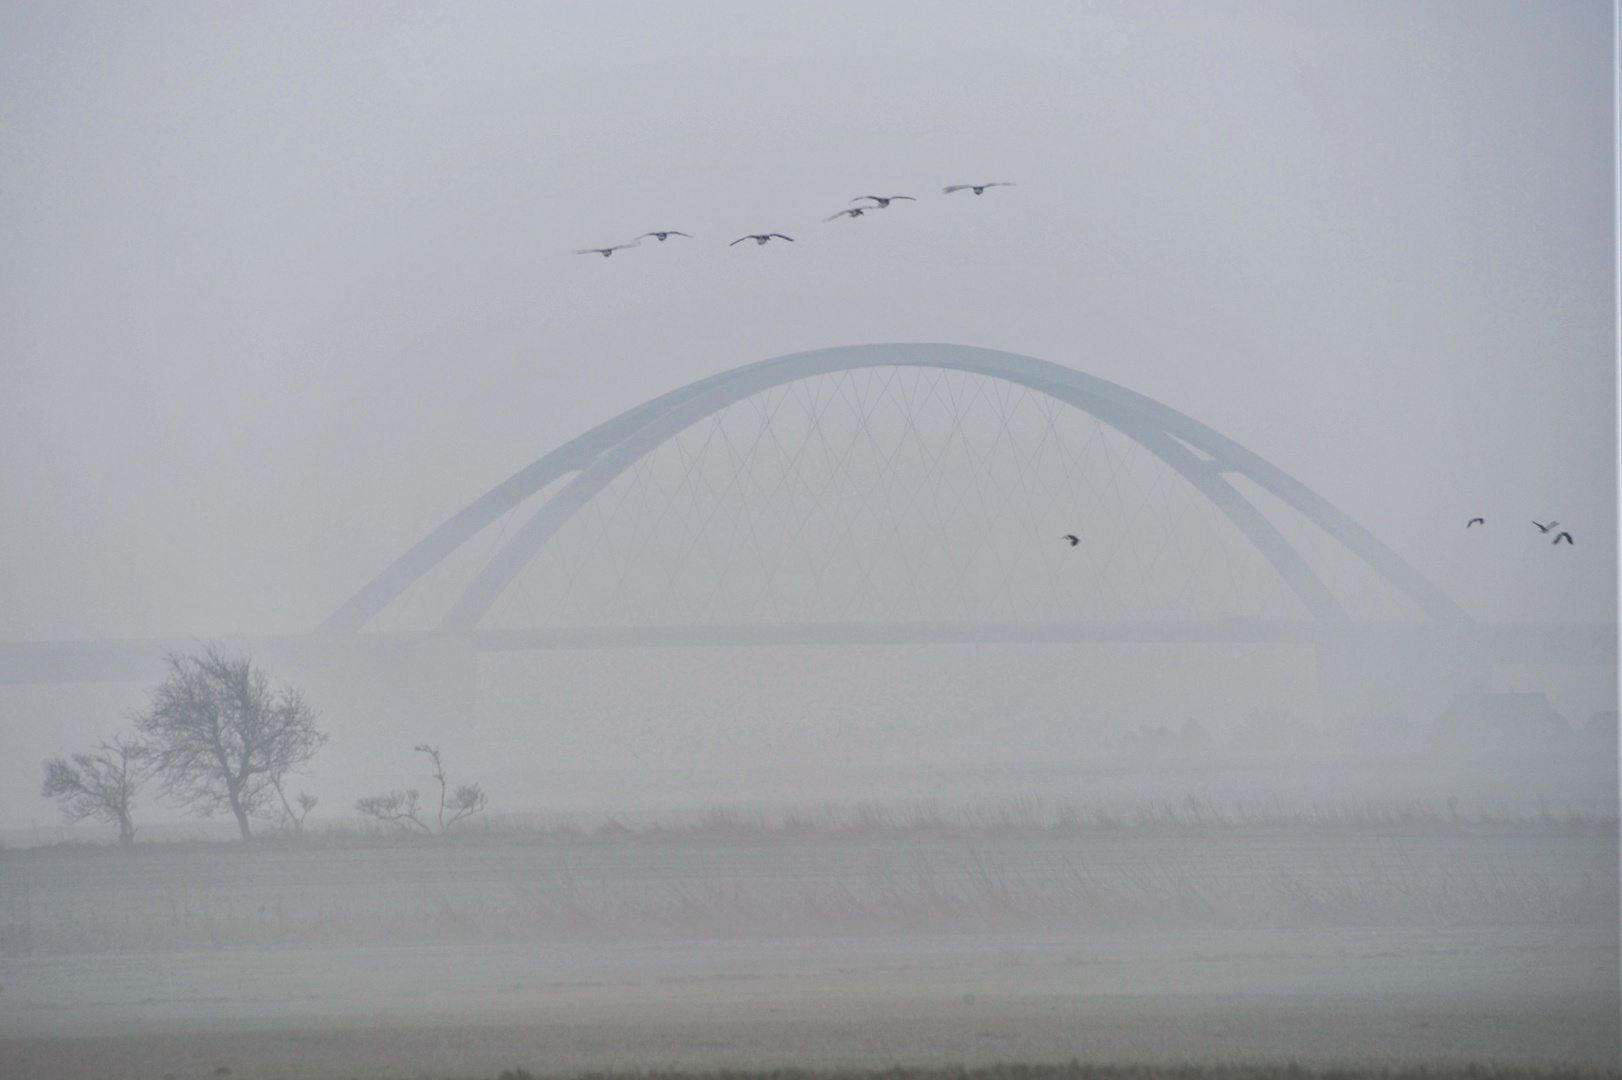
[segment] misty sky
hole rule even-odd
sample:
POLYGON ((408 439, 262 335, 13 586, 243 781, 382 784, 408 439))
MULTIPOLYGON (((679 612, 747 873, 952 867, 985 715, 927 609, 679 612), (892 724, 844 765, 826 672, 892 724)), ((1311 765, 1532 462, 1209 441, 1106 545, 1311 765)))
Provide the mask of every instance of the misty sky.
POLYGON ((1261 453, 1364 523, 1478 617, 1496 620, 1614 619, 1616 547, 1611 18, 1610 4, 1078 4, 78 5, 53 1, 0 8, 0 639, 299 632, 313 627, 407 545, 518 467, 613 414, 693 379, 793 350, 875 341, 945 341, 1007 349, 1087 370, 1168 403, 1261 453), (864 193, 917 195, 920 201, 852 222, 820 220, 864 193), (570 254, 656 228, 697 236, 601 258, 570 254), (1553 516, 1574 532, 1576 547, 1553 550, 1527 522, 1553 516), (1018 181, 980 197, 938 194, 944 183, 1018 181), (724 246, 756 230, 793 234, 797 244, 724 246))

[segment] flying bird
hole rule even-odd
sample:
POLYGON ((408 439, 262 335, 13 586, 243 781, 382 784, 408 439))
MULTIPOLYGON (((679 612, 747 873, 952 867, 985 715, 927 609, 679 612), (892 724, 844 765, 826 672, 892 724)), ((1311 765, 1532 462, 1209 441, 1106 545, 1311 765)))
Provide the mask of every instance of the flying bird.
POLYGON ((1535 521, 1531 522, 1541 531, 1539 532, 1546 534, 1556 527, 1560 522, 1552 520, 1547 526, 1535 521))
POLYGON ((855 218, 863 215, 866 210, 874 208, 872 207, 856 207, 850 209, 842 210, 827 218, 823 219, 827 223, 842 217, 846 217, 855 218))
POLYGON ((792 242, 794 239, 783 234, 773 233, 768 234, 751 234, 740 238, 730 243, 728 246, 733 246, 746 240, 752 239, 756 241, 758 245, 765 245, 770 239, 777 238, 792 242))
POLYGON ((899 195, 895 196, 883 197, 869 195, 859 197, 850 201, 854 202, 863 199, 870 199, 877 205, 870 208, 887 208, 892 201, 900 200, 917 201, 914 197, 899 195))
POLYGON ((632 247, 638 246, 639 240, 628 243, 601 248, 578 249, 573 252, 575 254, 600 254, 606 258, 611 256, 614 251, 632 247))
POLYGON ((1471 527, 1477 524, 1481 524, 1484 525, 1486 519, 1478 516, 1471 519, 1467 522, 1467 528, 1471 527))
POLYGON ((1079 537, 1073 534, 1067 534, 1062 538, 1067 540, 1072 547, 1079 545, 1079 537))
POLYGON ((1563 540, 1569 545, 1574 545, 1574 541, 1571 535, 1568 531, 1563 531, 1558 534, 1553 542, 1554 545, 1559 545, 1563 540))
POLYGON ((683 232, 672 230, 665 231, 651 232, 645 233, 638 237, 636 241, 649 237, 655 237, 658 241, 663 242, 671 235, 691 238, 690 235, 683 232))
POLYGON ((998 186, 1015 186, 1014 182, 996 182, 983 184, 961 184, 948 186, 942 189, 944 194, 949 194, 959 190, 970 189, 976 195, 981 195, 986 188, 998 186))

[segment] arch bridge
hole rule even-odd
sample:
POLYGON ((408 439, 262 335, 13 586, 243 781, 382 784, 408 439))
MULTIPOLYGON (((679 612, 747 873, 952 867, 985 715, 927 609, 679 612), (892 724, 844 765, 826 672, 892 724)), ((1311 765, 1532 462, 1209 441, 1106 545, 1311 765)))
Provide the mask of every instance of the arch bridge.
MULTIPOLYGON (((453 699, 472 701, 473 657, 480 652, 562 648, 960 642, 1296 643, 1315 647, 1325 705, 1332 710, 1374 709, 1413 690, 1392 672, 1460 691, 1481 680, 1493 662, 1613 663, 1615 626, 1483 626, 1378 538, 1294 477, 1193 418, 1114 383, 1059 365, 1002 351, 943 344, 892 344, 829 348, 771 359, 713 376, 657 397, 568 441, 476 499, 387 566, 307 637, 246 641, 259 654, 290 665, 423 673, 453 699), (670 600, 653 617, 639 616, 501 625, 503 600, 522 590, 524 575, 617 491, 660 489, 650 461, 694 432, 726 433, 726 419, 746 403, 824 385, 835 389, 808 392, 795 421, 804 440, 823 437, 836 397, 873 393, 904 401, 891 432, 874 436, 882 423, 870 402, 854 410, 847 443, 822 455, 838 467, 822 476, 824 486, 867 487, 870 505, 803 506, 823 496, 805 495, 799 457, 779 469, 801 494, 730 489, 718 501, 730 499, 752 546, 807 544, 821 526, 822 562, 787 572, 750 553, 760 572, 730 608, 720 602, 732 564, 715 564, 704 603, 670 600), (1100 582, 1138 563, 1145 540, 1079 525, 1082 560, 1063 565, 1049 552, 1031 563, 1047 570, 1007 569, 1006 537, 982 536, 973 558, 944 538, 937 565, 885 572, 871 565, 846 573, 874 504, 903 516, 863 534, 871 544, 894 547, 907 528, 946 528, 951 511, 1020 520, 1019 527, 1057 545, 1050 495, 1072 489, 1076 451, 1054 435, 1070 416, 1089 419, 1088 445, 1109 459, 1111 484, 1123 440, 1154 465, 1144 484, 1158 491, 1167 522, 1201 509, 1215 524, 1177 556, 1207 569, 1204 580, 1139 570, 1132 596, 1110 595, 1100 582), (969 440, 932 444, 910 428, 926 390, 945 402, 961 386, 939 382, 943 376, 968 380, 997 402, 1002 430, 981 447, 1010 447, 1008 391, 1048 425, 1042 441, 1008 461, 1000 482, 981 469, 969 440), (504 528, 491 554, 440 608, 431 629, 379 630, 385 612, 498 522, 504 528), (1406 606, 1401 622, 1358 620, 1301 547, 1302 528, 1327 541, 1406 606), (933 496, 937 512, 906 519, 950 449, 978 487, 1001 490, 1002 502, 933 496), (1269 612, 1246 614, 1242 565, 1281 594, 1269 612), (1213 585, 1203 547, 1221 546, 1232 580, 1213 585), (925 464, 907 475, 894 461, 903 444, 925 464), (846 579, 847 597, 830 608, 831 582, 846 579), (1002 576, 969 565, 990 551, 1002 576), (1177 511, 1165 495, 1168 485, 1190 493, 1177 511), (1280 514, 1297 521, 1296 538, 1287 537, 1280 514), (1041 490, 1042 469, 1060 478, 1041 490), (1005 598, 1025 589, 1024 606, 1005 598), (866 474, 849 463, 865 454, 866 474), (947 605, 925 593, 953 594, 947 605)), ((146 677, 167 641, 0 645, 0 681, 68 681, 146 677)), ((642 550, 598 574, 623 588, 650 556, 642 550)), ((696 489, 694 450, 668 486, 689 500, 696 489)), ((749 437, 754 448, 783 419, 774 411, 757 414, 749 437)), ((612 532, 573 541, 591 559, 612 547, 612 532)), ((756 459, 729 448, 711 456, 738 473, 756 459)), ((955 401, 944 425, 962 435, 963 408, 955 401)), ((673 569, 660 587, 681 591, 673 569)))

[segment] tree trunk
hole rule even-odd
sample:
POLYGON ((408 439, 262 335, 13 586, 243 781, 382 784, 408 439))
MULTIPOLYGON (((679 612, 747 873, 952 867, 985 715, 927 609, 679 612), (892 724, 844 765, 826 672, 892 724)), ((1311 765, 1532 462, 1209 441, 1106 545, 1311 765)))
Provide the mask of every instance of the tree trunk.
POLYGON ((122 813, 119 819, 120 832, 119 843, 128 846, 133 845, 133 839, 135 830, 132 819, 127 813, 122 813))
POLYGON ((241 832, 241 838, 246 841, 251 839, 250 825, 248 816, 238 800, 236 792, 229 792, 230 806, 238 822, 241 832))

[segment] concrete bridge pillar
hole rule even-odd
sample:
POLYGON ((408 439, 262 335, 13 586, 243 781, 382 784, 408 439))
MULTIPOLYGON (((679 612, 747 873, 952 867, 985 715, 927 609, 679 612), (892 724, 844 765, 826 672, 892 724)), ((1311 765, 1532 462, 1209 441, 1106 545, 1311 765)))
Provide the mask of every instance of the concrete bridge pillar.
POLYGON ((473 722, 478 658, 471 635, 437 634, 330 634, 259 643, 253 651, 255 660, 278 677, 301 689, 322 711, 327 727, 397 740, 402 733, 437 730, 473 722))
POLYGON ((1486 687, 1490 681, 1491 662, 1472 635, 1441 632, 1429 627, 1346 628, 1324 634, 1316 646, 1318 678, 1322 716, 1329 721, 1384 715, 1400 715, 1427 721, 1445 709, 1456 694, 1486 687))

